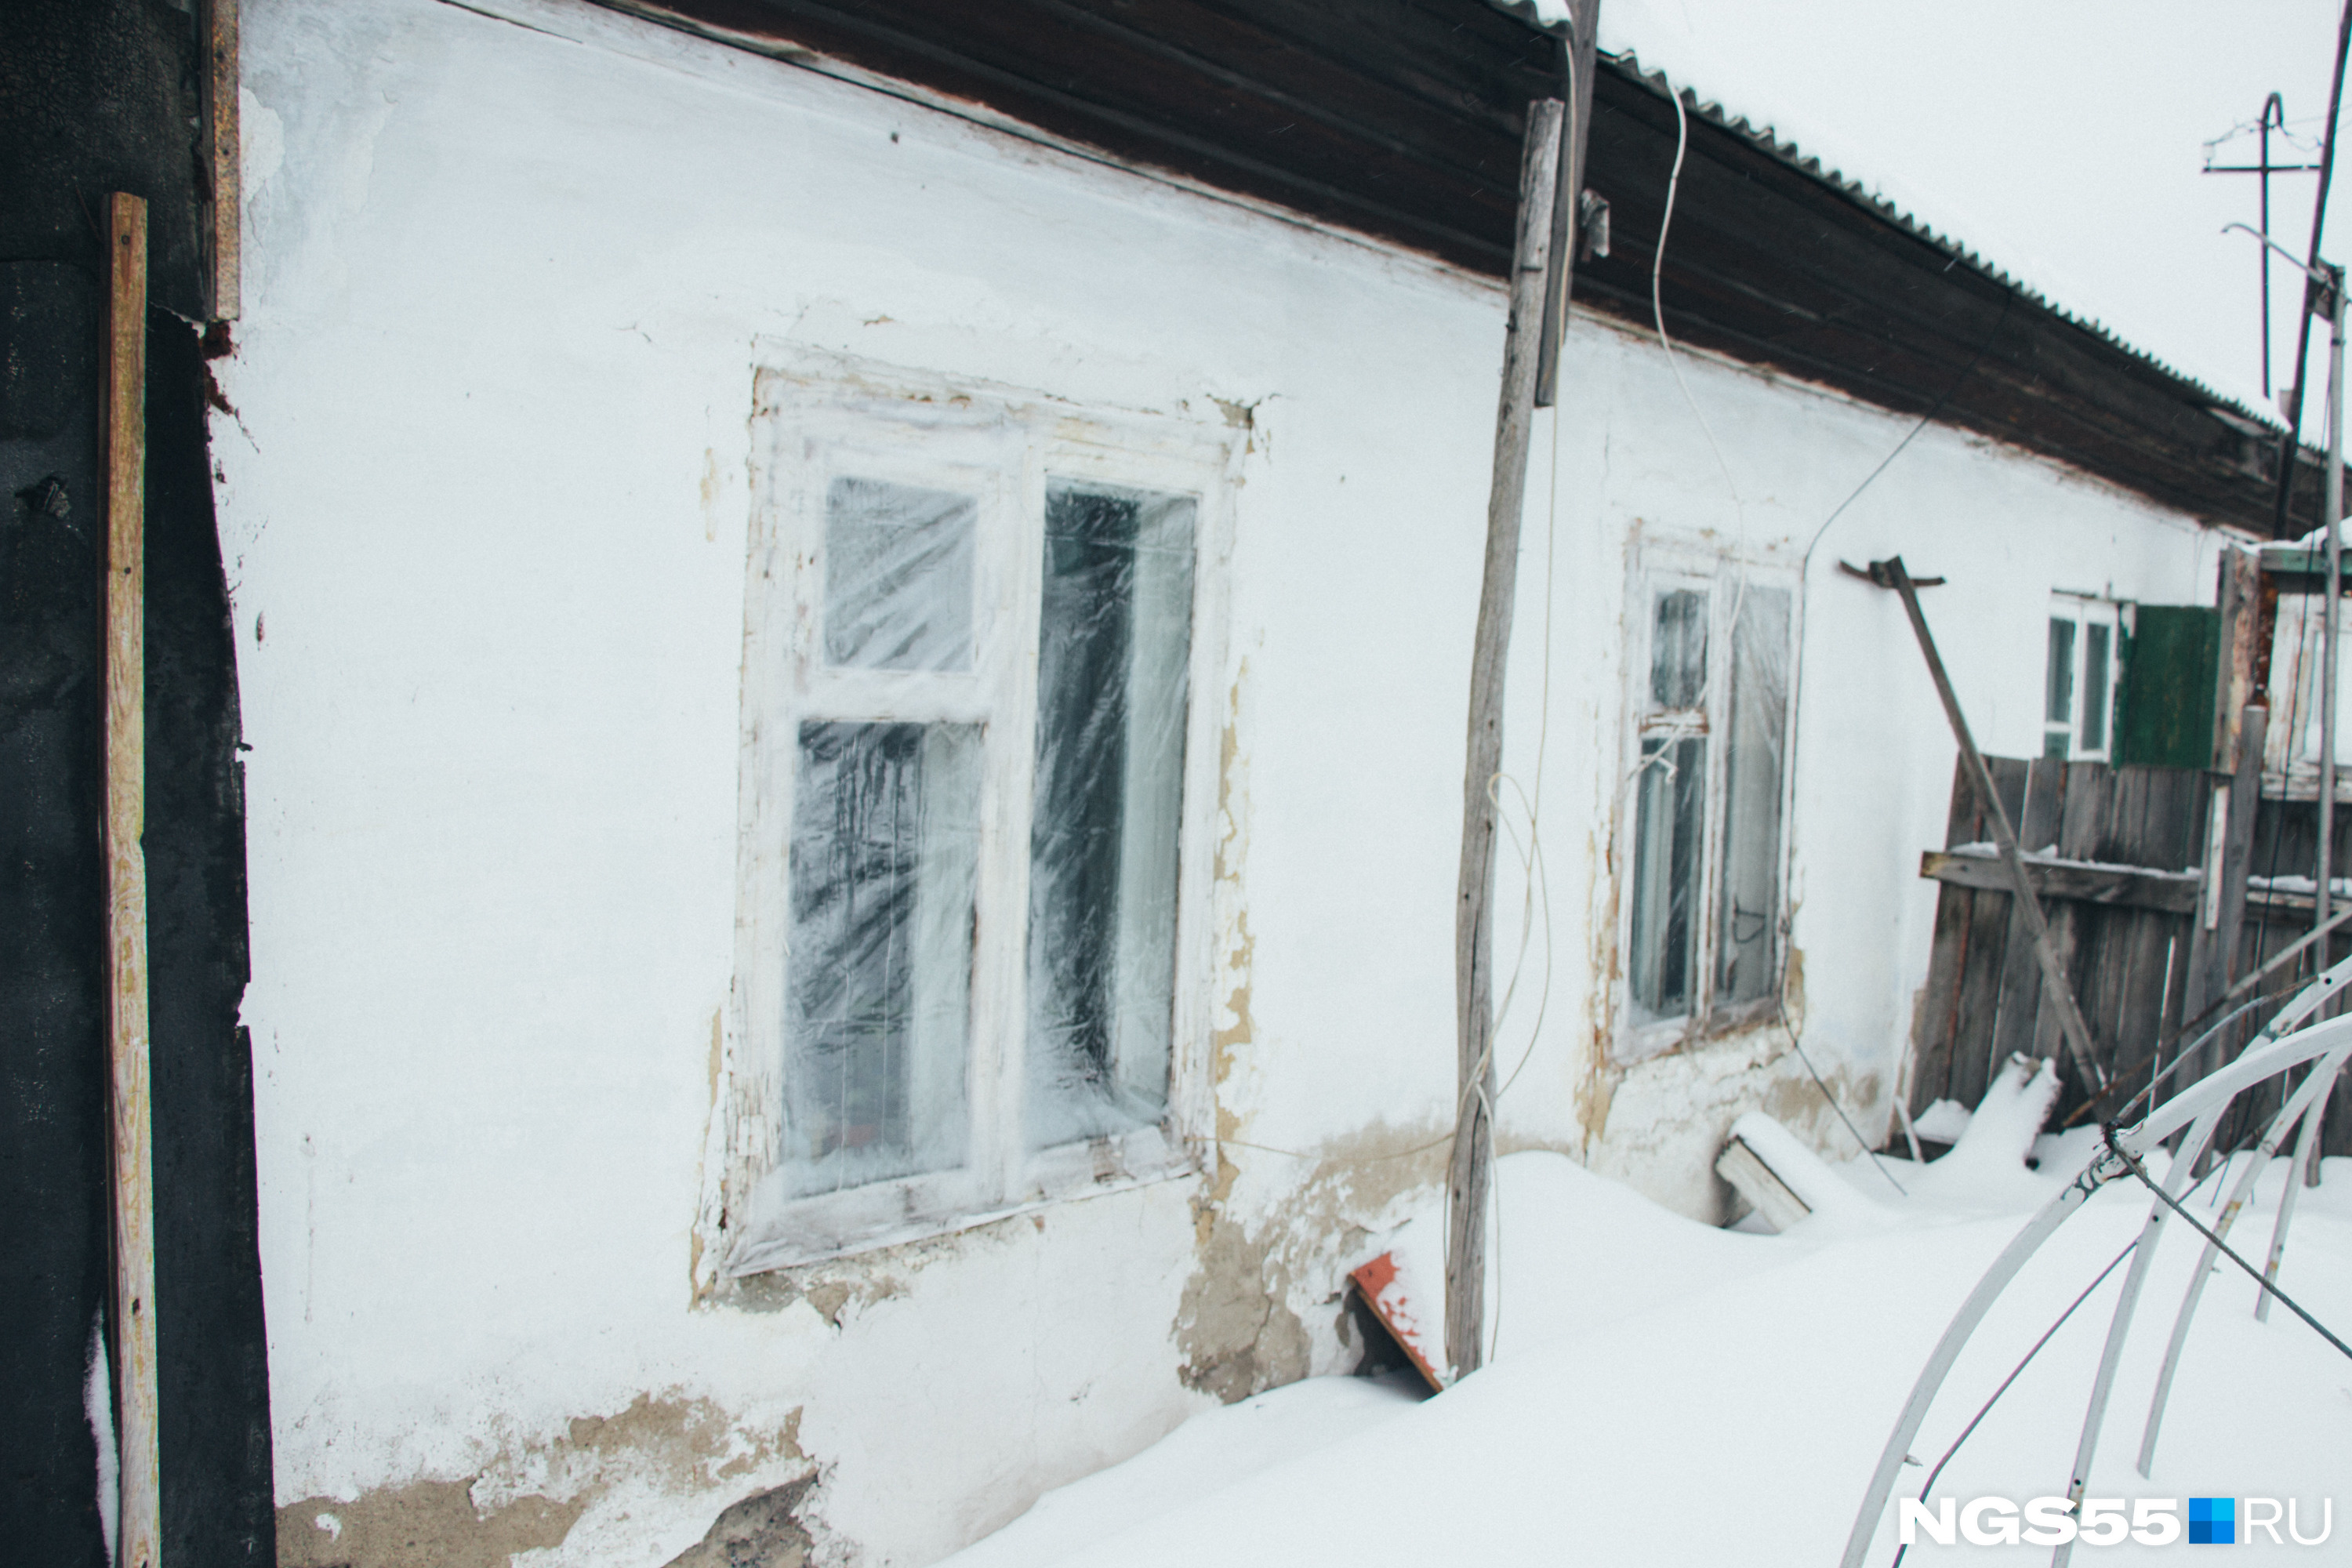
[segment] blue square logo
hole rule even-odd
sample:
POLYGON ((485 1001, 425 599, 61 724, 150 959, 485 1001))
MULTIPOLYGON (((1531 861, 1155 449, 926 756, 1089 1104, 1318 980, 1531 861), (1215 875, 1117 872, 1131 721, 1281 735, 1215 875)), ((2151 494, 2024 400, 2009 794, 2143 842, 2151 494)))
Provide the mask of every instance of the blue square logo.
POLYGON ((2189 1500, 2189 1540, 2190 1543, 2235 1544, 2235 1499, 2193 1497, 2189 1500))

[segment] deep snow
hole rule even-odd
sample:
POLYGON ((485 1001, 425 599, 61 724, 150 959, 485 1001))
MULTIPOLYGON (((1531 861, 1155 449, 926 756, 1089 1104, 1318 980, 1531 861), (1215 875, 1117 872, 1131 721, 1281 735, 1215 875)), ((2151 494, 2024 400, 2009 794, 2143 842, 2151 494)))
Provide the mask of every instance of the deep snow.
MULTIPOLYGON (((1780 1237, 1711 1229, 1667 1212, 1555 1153, 1522 1152, 1500 1160, 1500 1321, 1487 1369, 1423 1403, 1397 1380, 1313 1379, 1198 1417, 1134 1459, 1052 1494, 1003 1531, 950 1561, 956 1568, 1417 1563, 1817 1565, 1836 1563, 1876 1455, 1929 1349, 1979 1273, 2023 1220, 2088 1158, 2096 1129, 2035 1138, 2050 1082, 2004 1076, 1951 1152, 1925 1166, 1889 1159, 1894 1183, 1862 1161, 1805 1173, 1840 1184, 1836 1199, 1780 1237)), ((2150 1479, 2131 1468, 2159 1356, 2199 1248, 2177 1224, 2160 1247, 2121 1368, 2090 1490, 2097 1498, 2251 1496, 2301 1499, 2303 1531, 2314 1533, 2320 1499, 2352 1505, 2352 1365, 2286 1312, 2255 1323, 2252 1285, 2223 1261, 2191 1333, 2150 1479)), ((1951 1461, 1934 1496, 2028 1498, 2062 1493, 2122 1270, 2077 1310, 1951 1461)), ((2148 1205, 2128 1180, 2102 1190, 2027 1268, 1976 1335, 1938 1398, 1914 1452, 1931 1467, 2032 1342, 2134 1237, 2148 1205)), ((2333 1160, 2300 1207, 2280 1283, 2340 1331, 2352 1324, 2352 1161, 2333 1160)), ((1373 1240, 1423 1283, 1443 1264, 1435 1200, 1395 1235, 1373 1240)), ((2232 1245, 2259 1258, 2287 1176, 2282 1161, 2269 1170, 2232 1245)), ((1922 1545, 1906 1562, 2041 1562, 2049 1548, 1922 1545)), ((2287 1551, 2311 1563, 2352 1561, 2352 1520, 2340 1518, 2326 1548, 2287 1551)), ((2131 1544, 2081 1552, 2077 1562, 2134 1563, 2178 1552, 2131 1544)), ((2197 1187, 2190 1210, 2210 1220, 2226 1172, 2197 1187)), ((1869 1561, 1893 1558, 1893 1509, 1869 1561)))

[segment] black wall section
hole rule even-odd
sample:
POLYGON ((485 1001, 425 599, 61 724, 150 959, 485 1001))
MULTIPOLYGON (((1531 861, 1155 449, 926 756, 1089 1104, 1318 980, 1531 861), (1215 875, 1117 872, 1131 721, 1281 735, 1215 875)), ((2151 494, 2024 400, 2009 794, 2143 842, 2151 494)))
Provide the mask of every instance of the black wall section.
POLYGON ((0 258, 42 258, 77 262, 97 274, 106 192, 127 191, 150 202, 150 301, 193 321, 205 315, 205 166, 200 155, 197 5, 152 0, 6 0, 5 21, 0 21, 0 258))
POLYGON ((275 1559, 266 1354, 257 1258, 250 1054, 236 1018, 247 973, 244 851, 233 643, 211 499, 197 319, 204 311, 195 12, 158 0, 9 0, 0 38, 0 1562, 103 1568, 96 1446, 83 1405, 88 1358, 110 1268, 102 957, 99 410, 102 258, 98 226, 110 190, 145 197, 151 234, 146 540, 147 862, 163 1556, 173 1568, 268 1568, 275 1559))
POLYGON ((16 1562, 102 1568, 97 1448, 83 1409, 86 1359, 109 1279, 106 1089, 102 1037, 100 694, 97 674, 100 527, 96 427, 100 289, 87 271, 54 262, 0 263, 0 489, 9 508, 0 526, 0 1521, 16 1562))
POLYGON ((214 514, 205 435, 204 369, 195 330, 159 312, 151 318, 148 350, 146 791, 145 855, 148 882, 163 1561, 173 1568, 252 1568, 275 1563, 274 1505, 257 1209, 250 1042, 236 1020, 248 971, 243 798, 232 628, 214 514))

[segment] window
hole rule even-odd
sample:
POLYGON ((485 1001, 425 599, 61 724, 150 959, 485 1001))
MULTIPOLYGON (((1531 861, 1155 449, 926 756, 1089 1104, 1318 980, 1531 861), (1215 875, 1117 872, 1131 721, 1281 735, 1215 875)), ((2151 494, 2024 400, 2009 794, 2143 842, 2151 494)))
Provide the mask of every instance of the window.
POLYGON ((2106 761, 2112 759, 2117 689, 2121 679, 2124 626, 2118 603, 2063 594, 2053 595, 2049 618, 2043 699, 2045 758, 2106 761))
POLYGON ((766 447, 748 578, 738 1048, 731 1081, 730 1267, 742 1273, 905 1238, 1100 1183, 1148 1180, 1192 1169, 1186 1137, 1201 1131, 1207 833, 1215 721, 1197 695, 1217 689, 1212 561, 1232 454, 1222 426, 1081 415, 1039 399, 806 354, 760 375, 757 422, 766 447))
POLYGON ((1675 558, 1654 550, 1635 580, 1640 629, 1633 653, 1630 871, 1623 934, 1629 1025, 1616 1046, 1620 1060, 1640 1059, 1686 1038, 1769 1016, 1777 998, 1781 960, 1780 889, 1789 722, 1788 669, 1793 637, 1793 596, 1786 576, 1757 567, 1675 558))
MULTIPOLYGON (((2318 593, 2281 593, 2277 598, 2269 668, 2269 711, 2263 787, 2266 796, 2307 801, 2317 800, 2322 747, 2323 668, 2326 615, 2325 589, 2318 593)), ((2352 781, 2352 660, 2340 650, 2352 645, 2352 617, 2338 606, 2339 667, 2336 735, 2339 780, 2352 781)), ((2347 784, 2339 783, 2339 799, 2347 784)))

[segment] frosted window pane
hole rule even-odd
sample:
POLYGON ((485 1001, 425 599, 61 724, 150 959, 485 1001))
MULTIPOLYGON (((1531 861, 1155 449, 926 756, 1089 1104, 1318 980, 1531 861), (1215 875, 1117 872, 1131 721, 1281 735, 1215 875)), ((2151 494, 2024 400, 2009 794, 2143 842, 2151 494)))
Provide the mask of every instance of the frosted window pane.
POLYGON ((834 666, 930 671, 968 670, 973 664, 973 588, 977 503, 971 497, 866 479, 836 478, 827 488, 824 621, 826 662, 834 666))
POLYGON ((1719 934, 1720 956, 1715 1001, 1719 1005, 1751 1001, 1769 995, 1777 974, 1778 879, 1782 841, 1782 792, 1788 701, 1788 654, 1791 604, 1787 591, 1749 586, 1741 597, 1732 643, 1719 934))
POLYGON ((965 1085, 982 750, 979 727, 950 724, 807 722, 799 731, 790 858, 790 945, 787 971, 784 1164, 794 1194, 823 1192, 962 1164, 968 1142, 965 1085))
POLYGON ((1029 913, 1026 1132, 1031 1147, 1045 1147, 1157 1123, 1167 1105, 1174 974, 1179 816, 1181 797, 1195 509, 1192 500, 1057 483, 1048 487, 1038 673, 1038 713, 1029 913))
POLYGON ((2095 623, 2084 626, 2084 668, 2083 699, 2083 748, 2089 752, 2106 749, 2107 701, 2110 629, 2106 625, 2095 623))
POLYGON ((1679 1016, 1690 1011, 1694 935, 1700 868, 1706 742, 1699 738, 1643 740, 1637 795, 1629 986, 1637 1007, 1654 1016, 1679 1016))
POLYGON ((2075 626, 2072 619, 2053 617, 2049 623, 2049 632, 2045 718, 2049 724, 2071 723, 2073 716, 2075 626))
POLYGON ((1656 601, 1652 647, 1651 695, 1654 706, 1661 710, 1695 709, 1704 699, 1707 649, 1707 596, 1702 590, 1674 590, 1660 594, 1656 601))

